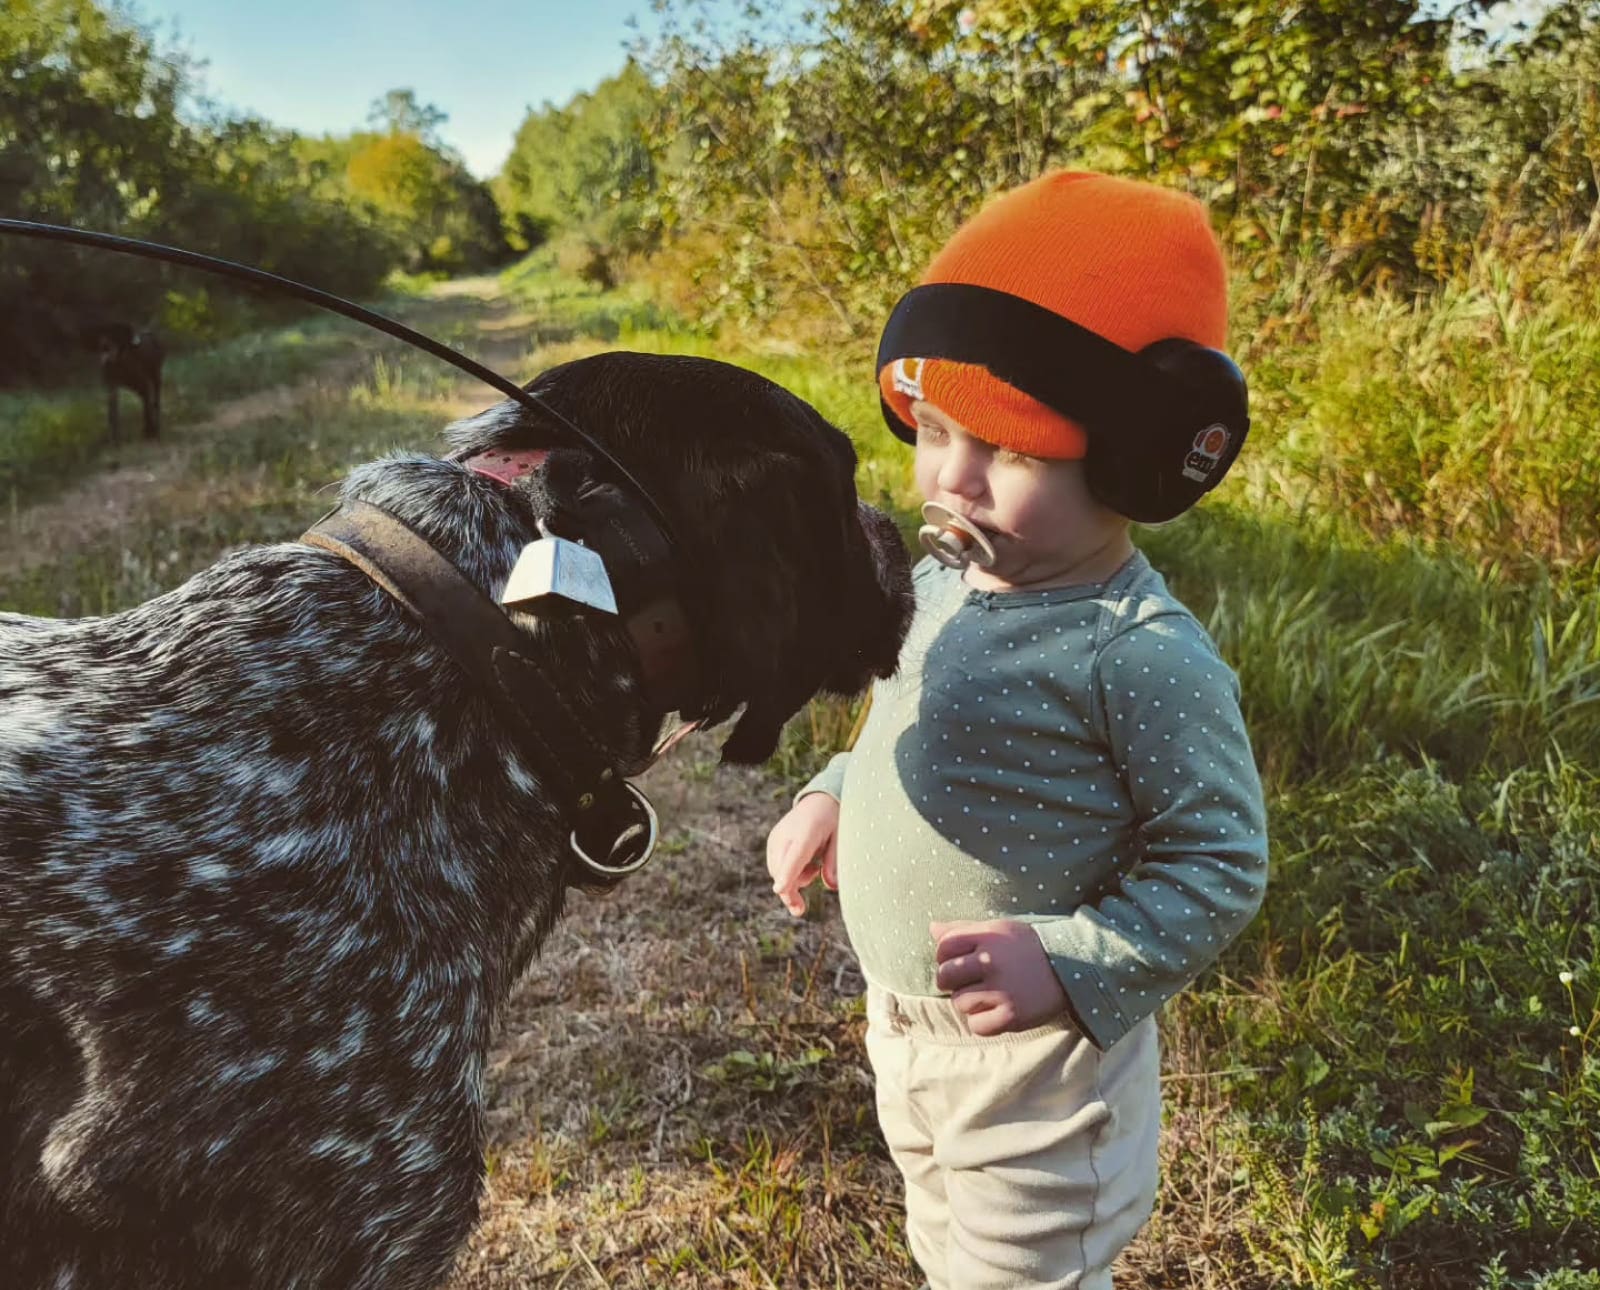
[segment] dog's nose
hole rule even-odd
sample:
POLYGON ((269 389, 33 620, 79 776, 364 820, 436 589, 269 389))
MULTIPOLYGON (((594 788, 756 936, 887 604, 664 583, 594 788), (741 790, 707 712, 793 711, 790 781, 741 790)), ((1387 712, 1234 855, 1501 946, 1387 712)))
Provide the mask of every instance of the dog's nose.
POLYGON ((867 641, 860 654, 875 675, 884 676, 892 674, 897 661, 900 644, 909 625, 914 603, 911 583, 909 553, 894 520, 879 509, 858 501, 858 518, 870 552, 876 585, 874 589, 880 610, 864 623, 867 641))

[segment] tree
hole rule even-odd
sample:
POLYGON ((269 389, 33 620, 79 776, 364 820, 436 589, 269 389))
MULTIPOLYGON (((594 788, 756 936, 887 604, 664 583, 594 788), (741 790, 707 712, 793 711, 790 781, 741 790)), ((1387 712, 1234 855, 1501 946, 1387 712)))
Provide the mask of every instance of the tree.
MULTIPOLYGON (((352 196, 340 165, 324 164, 291 133, 248 118, 232 118, 194 104, 201 86, 184 55, 158 46, 146 30, 121 11, 87 0, 8 0, 0 16, 0 164, 0 207, 5 213, 167 242, 241 260, 345 294, 369 294, 399 259, 402 245, 379 212, 352 196)), ((169 317, 176 301, 187 318, 203 317, 207 280, 189 272, 111 253, 0 239, 0 384, 46 379, 81 367, 83 328, 101 319, 145 325, 169 317)), ((478 252, 499 245, 491 199, 467 177, 450 217, 475 231, 461 242, 478 252)))
POLYGON ((648 125, 658 106, 657 93, 643 69, 631 59, 620 73, 601 82, 592 92, 577 94, 561 108, 549 103, 526 114, 494 188, 507 219, 538 235, 558 225, 614 251, 630 251, 648 245, 653 233, 647 221, 647 202, 656 185, 656 162, 648 143, 648 125))
MULTIPOLYGON (((777 0, 747 0, 743 27, 717 27, 702 0, 665 0, 666 18, 644 61, 659 92, 657 217, 681 251, 702 236, 700 260, 680 276, 715 285, 697 300, 706 317, 786 315, 817 301, 845 333, 869 332, 935 246, 989 194, 1059 165, 1150 177, 1202 196, 1280 306, 1293 312, 1326 287, 1394 282, 1421 289, 1456 271, 1489 214, 1512 198, 1518 213, 1545 212, 1547 236, 1566 237, 1576 217, 1600 230, 1588 193, 1594 97, 1580 60, 1558 74, 1553 53, 1516 38, 1491 45, 1484 21, 1492 0, 1306 0, 1293 6, 1246 0, 825 0, 798 23, 777 0), (1563 158, 1565 198, 1535 194, 1527 158, 1553 150, 1563 158), (1534 84, 1562 87, 1540 102, 1534 84)), ((1571 58, 1593 0, 1552 7, 1544 31, 1571 58)))
POLYGON ((449 271, 482 268, 499 261, 505 249, 496 204, 486 186, 471 176, 458 156, 428 143, 417 133, 393 130, 384 134, 353 136, 346 157, 345 179, 350 195, 370 206, 381 224, 406 247, 405 258, 408 268, 449 271))
POLYGON ((369 111, 367 121, 375 130, 392 135, 414 135, 428 146, 436 149, 440 147, 437 131, 448 119, 448 115, 433 105, 418 103, 414 90, 407 88, 389 90, 383 98, 374 101, 369 111))

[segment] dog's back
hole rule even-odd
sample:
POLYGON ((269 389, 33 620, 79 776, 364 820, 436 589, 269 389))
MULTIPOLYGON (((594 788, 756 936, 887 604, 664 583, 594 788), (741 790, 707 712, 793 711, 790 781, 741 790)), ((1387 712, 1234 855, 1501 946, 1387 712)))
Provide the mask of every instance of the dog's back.
POLYGON ((0 944, 0 1148, 0 1280, 8 1285, 168 1285, 176 1267, 191 1285, 424 1285, 439 1277, 471 1221, 479 1182, 477 1078, 461 1079, 483 1046, 498 987, 491 963, 509 961, 519 928, 487 926, 480 876, 528 857, 527 829, 549 813, 519 790, 490 733, 492 722, 453 695, 432 648, 360 574, 301 548, 269 548, 234 556, 163 598, 118 617, 59 625, 0 614, 0 944), (49 1264, 16 1264, 24 1230, 49 1264), (499 855, 453 853, 454 842, 500 845, 499 855), (492 827, 464 828, 461 811, 492 827))

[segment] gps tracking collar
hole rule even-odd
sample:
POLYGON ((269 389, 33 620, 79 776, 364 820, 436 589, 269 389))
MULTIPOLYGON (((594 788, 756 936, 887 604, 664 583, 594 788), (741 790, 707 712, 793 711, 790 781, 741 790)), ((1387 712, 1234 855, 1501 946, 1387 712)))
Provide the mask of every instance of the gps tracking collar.
MULTIPOLYGON (((1162 339, 1134 353, 1061 315, 1021 297, 984 286, 940 282, 917 287, 903 297, 892 313, 879 343, 876 370, 902 359, 941 359, 986 367, 994 376, 1083 426, 1089 439, 1084 471, 1089 492, 1105 506, 1137 522, 1159 523, 1179 516, 1219 483, 1237 456, 1250 426, 1246 382, 1238 367, 1222 352, 1182 338, 1162 339)), ((897 438, 914 443, 915 433, 883 402, 885 421, 897 438)), ((936 534, 953 526, 929 517, 936 534)))

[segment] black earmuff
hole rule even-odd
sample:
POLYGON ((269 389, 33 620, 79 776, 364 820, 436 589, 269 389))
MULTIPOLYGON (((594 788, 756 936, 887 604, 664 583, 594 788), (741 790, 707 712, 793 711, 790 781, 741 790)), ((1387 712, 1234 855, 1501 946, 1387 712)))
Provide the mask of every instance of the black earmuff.
POLYGON ((1138 522, 1159 523, 1178 517, 1220 482, 1237 457, 1249 428, 1247 385, 1241 371, 1226 354, 1188 340, 1167 338, 1139 351, 1138 357, 1170 387, 1162 409, 1149 412, 1140 420, 1098 428, 1089 425, 1090 445, 1085 460, 1085 479, 1092 496, 1108 507, 1138 522))
MULTIPOLYGON (((1132 353, 1072 321, 1019 296, 969 284, 927 284, 906 294, 892 313, 879 345, 877 371, 898 360, 943 359, 985 366, 993 375, 1084 426, 1091 439, 1085 461, 1086 482, 1094 498, 1135 522, 1158 523, 1178 517, 1220 482, 1237 456, 1249 429, 1247 386, 1242 372, 1225 354, 1186 339, 1165 339, 1132 353)), ((903 441, 915 443, 915 435, 885 402, 882 409, 890 430, 903 441)))

